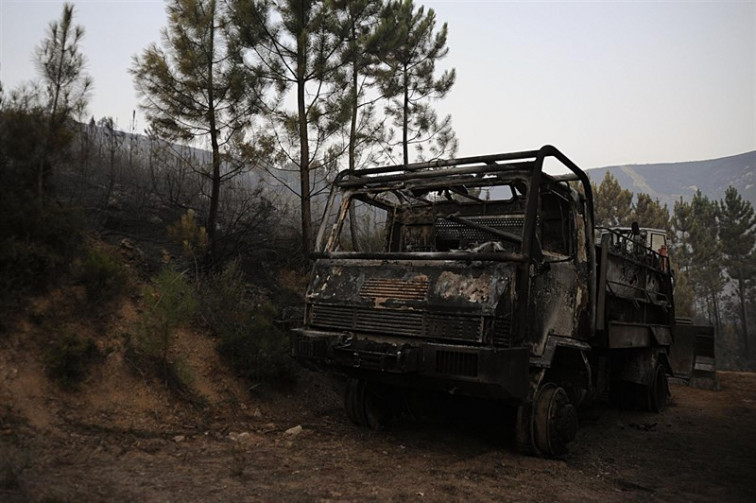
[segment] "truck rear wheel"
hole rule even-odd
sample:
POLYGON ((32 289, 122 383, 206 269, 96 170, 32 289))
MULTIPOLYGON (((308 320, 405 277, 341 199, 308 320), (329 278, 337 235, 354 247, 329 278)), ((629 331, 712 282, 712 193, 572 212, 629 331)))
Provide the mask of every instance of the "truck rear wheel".
POLYGON ((650 383, 646 388, 647 402, 646 406, 649 411, 656 412, 661 412, 666 408, 669 396, 669 389, 667 375, 663 365, 657 365, 653 371, 653 376, 650 383))

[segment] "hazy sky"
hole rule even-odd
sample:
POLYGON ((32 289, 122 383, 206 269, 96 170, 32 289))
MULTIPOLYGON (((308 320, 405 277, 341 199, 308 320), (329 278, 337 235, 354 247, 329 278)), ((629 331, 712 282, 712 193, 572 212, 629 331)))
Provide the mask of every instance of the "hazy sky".
MULTIPOLYGON (((533 149, 547 143, 554 144, 584 168, 621 164, 686 161, 722 157, 756 149, 756 2, 647 1, 627 2, 603 1, 574 2, 494 1, 415 1, 436 10, 439 23, 448 22, 450 52, 442 66, 457 68, 457 82, 448 97, 437 105, 442 112, 451 114, 460 143, 459 156, 533 149)), ((157 40, 166 19, 163 0, 80 0, 75 3, 76 22, 87 30, 82 45, 95 86, 87 115, 115 117, 120 129, 128 130, 137 100, 129 70, 133 56, 157 40)), ((0 0, 0 79, 6 91, 37 77, 32 52, 44 37, 48 23, 60 17, 62 2, 55 0, 0 0)), ((147 126, 137 111, 137 132, 147 126)))

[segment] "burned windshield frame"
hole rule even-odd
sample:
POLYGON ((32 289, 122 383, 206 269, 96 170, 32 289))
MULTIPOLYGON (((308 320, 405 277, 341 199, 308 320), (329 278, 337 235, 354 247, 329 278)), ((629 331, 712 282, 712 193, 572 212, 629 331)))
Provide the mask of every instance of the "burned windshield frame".
MULTIPOLYGON (((344 246, 349 231, 348 220, 353 213, 349 207, 362 203, 385 211, 384 230, 386 241, 382 251, 358 249, 354 251, 377 253, 461 252, 503 251, 518 252, 521 245, 526 196, 530 182, 524 174, 498 173, 478 176, 465 176, 451 183, 447 180, 405 180, 400 187, 393 184, 377 187, 355 187, 344 192, 339 212, 330 233, 325 252, 340 252, 352 246, 344 246), (408 234, 415 232, 415 238, 410 240, 408 234), (514 244, 509 246, 498 242, 514 244)), ((375 226, 368 231, 369 236, 379 232, 379 219, 367 219, 375 226)))

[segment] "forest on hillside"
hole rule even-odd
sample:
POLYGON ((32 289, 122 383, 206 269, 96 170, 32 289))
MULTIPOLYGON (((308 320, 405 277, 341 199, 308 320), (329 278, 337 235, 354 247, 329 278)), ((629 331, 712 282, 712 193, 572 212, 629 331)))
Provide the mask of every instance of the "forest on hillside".
MULTIPOLYGON (((94 292, 108 290, 118 269, 90 245, 91 236, 129 248, 136 241, 149 266, 145 273, 158 279, 168 263, 192 281, 200 297, 233 276, 240 291, 244 289, 241 276, 270 286, 280 280, 282 271, 304 272, 320 212, 316 201, 337 169, 356 169, 380 163, 403 163, 454 155, 457 144, 450 117, 438 117, 433 105, 454 87, 455 70, 439 72, 435 66, 448 53, 446 23, 439 25, 434 12, 411 1, 283 2, 168 0, 168 21, 162 39, 135 56, 130 70, 150 127, 145 131, 119 132, 112 118, 86 119, 86 106, 93 89, 79 45, 86 29, 76 24, 74 6, 65 4, 60 19, 52 21, 34 56, 40 72, 38 81, 0 93, 0 210, 3 216, 0 255, 0 305, 11 311, 25 295, 46 290, 68 270, 100 271, 89 276, 94 292), (272 184, 249 183, 256 173, 266 173, 272 184)), ((691 201, 678 201, 671 210, 644 194, 633 195, 609 177, 595 187, 597 224, 609 226, 639 222, 641 226, 668 230, 676 273, 677 314, 711 322, 717 329, 720 368, 756 369, 752 334, 754 325, 756 216, 734 187, 718 202, 699 192, 691 201)), ((204 323, 219 323, 229 298, 243 298, 243 293, 220 291, 214 298, 199 303, 218 307, 197 316, 204 323)), ((283 318, 280 308, 298 300, 276 299, 277 307, 263 309, 271 318, 283 318)), ((241 344, 239 326, 222 326, 231 344, 241 344)), ((357 224, 352 239, 362 239, 357 224)), ((240 311, 227 316, 239 322, 240 311)))
POLYGON ((623 188, 608 170, 600 184, 592 184, 596 209, 595 218, 597 226, 611 227, 615 226, 628 227, 634 222, 645 227, 665 230, 671 244, 669 252, 675 276, 675 294, 676 316, 693 318, 695 322, 708 323, 715 326, 717 359, 720 368, 756 370, 756 354, 753 335, 756 322, 756 215, 750 202, 743 199, 736 188, 731 186, 726 189, 724 198, 714 201, 698 190, 690 201, 680 198, 671 209, 644 193, 635 194, 623 188))

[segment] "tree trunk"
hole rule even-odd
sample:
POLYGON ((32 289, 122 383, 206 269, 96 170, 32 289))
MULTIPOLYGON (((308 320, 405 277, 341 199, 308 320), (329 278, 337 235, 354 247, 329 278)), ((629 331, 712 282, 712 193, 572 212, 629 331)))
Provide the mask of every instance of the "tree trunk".
POLYGON ((212 153, 211 191, 210 204, 207 227, 208 247, 206 258, 206 264, 210 265, 213 261, 217 260, 217 235, 216 231, 219 205, 221 176, 220 170, 221 166, 221 159, 218 140, 219 133, 217 126, 215 113, 214 90, 214 58, 215 54, 214 47, 214 34, 215 26, 212 22, 210 37, 210 46, 208 50, 208 77, 209 81, 208 90, 208 113, 210 125, 210 134, 212 153))
MULTIPOLYGON (((357 124, 358 92, 357 88, 358 84, 358 79, 357 64, 355 62, 352 68, 352 93, 350 134, 349 143, 349 171, 352 172, 356 169, 356 145, 357 124)), ((350 203, 349 210, 349 221, 352 246, 354 250, 358 250, 358 237, 356 221, 356 214, 354 205, 350 203)), ((356 35, 353 32, 353 37, 356 35)))
POLYGON ((748 340, 749 331, 747 319, 745 292, 745 283, 742 271, 738 271, 738 294, 740 305, 740 310, 741 324, 743 332, 744 349, 747 357, 750 355, 748 340))
POLYGON ((406 64, 403 70, 403 119, 402 130, 403 162, 405 166, 409 163, 408 152, 408 143, 409 109, 409 101, 408 78, 407 74, 408 70, 406 64))
POLYGON ((304 253, 308 257, 312 249, 312 232, 310 186, 309 146, 305 97, 307 54, 307 34, 304 28, 305 24, 304 5, 300 5, 298 13, 300 30, 297 39, 297 93, 300 148, 300 163, 299 168, 300 172, 301 222, 303 246, 304 253))

